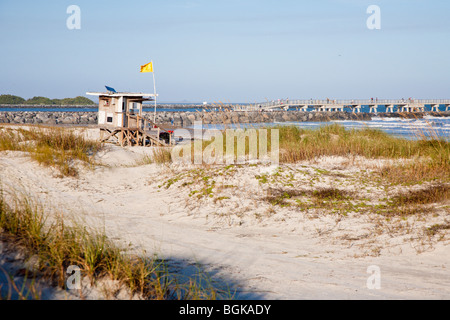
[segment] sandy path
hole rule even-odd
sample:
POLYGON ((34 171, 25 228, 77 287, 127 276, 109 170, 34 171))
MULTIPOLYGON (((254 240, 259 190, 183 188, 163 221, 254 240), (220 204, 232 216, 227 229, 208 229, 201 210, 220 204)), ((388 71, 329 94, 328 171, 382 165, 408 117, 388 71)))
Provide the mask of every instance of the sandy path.
POLYGON ((309 232, 290 233, 285 225, 266 226, 251 225, 240 227, 232 227, 192 215, 185 207, 176 188, 161 192, 151 181, 158 178, 160 169, 154 165, 122 167, 98 167, 94 170, 84 170, 78 179, 52 177, 51 169, 40 167, 25 155, 14 153, 3 153, 0 158, 0 171, 1 183, 8 188, 23 190, 55 209, 106 231, 107 235, 123 244, 132 244, 136 252, 156 253, 160 256, 171 260, 175 263, 188 262, 202 264, 210 272, 237 290, 237 298, 266 299, 450 299, 450 251, 448 246, 437 244, 433 251, 418 254, 412 250, 405 250, 400 254, 395 251, 375 257, 353 258, 350 254, 358 250, 329 242, 325 238, 315 237, 309 232), (381 289, 369 289, 366 284, 369 274, 366 269, 372 265, 379 266, 381 273, 381 289))

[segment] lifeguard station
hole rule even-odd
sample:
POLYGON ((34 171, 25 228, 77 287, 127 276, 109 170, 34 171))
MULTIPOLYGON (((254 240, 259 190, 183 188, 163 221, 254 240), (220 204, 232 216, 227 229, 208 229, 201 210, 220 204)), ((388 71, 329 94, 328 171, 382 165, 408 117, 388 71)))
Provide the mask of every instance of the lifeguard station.
POLYGON ((113 140, 122 146, 154 146, 152 145, 162 146, 171 145, 173 132, 165 130, 143 116, 142 109, 144 101, 154 101, 157 95, 156 94, 140 93, 117 92, 111 87, 105 86, 108 92, 88 92, 85 94, 99 97, 98 123, 100 130, 100 138, 102 142, 113 140))

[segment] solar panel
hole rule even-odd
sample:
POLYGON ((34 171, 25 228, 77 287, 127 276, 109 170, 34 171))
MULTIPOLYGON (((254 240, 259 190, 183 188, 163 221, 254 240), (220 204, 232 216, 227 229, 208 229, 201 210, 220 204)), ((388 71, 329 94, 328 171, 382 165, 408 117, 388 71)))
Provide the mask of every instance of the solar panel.
POLYGON ((115 89, 111 87, 107 86, 105 86, 106 89, 111 92, 116 93, 117 93, 115 89))

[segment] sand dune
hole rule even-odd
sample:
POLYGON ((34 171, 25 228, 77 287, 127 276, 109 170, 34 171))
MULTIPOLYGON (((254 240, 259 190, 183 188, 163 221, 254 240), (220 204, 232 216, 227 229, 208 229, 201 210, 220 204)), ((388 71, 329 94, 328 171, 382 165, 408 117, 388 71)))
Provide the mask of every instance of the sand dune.
MULTIPOLYGON (((208 167, 205 174, 218 188, 212 196, 197 197, 204 183, 195 179, 195 168, 150 164, 144 165, 139 161, 152 150, 148 148, 125 148, 109 145, 96 157, 97 164, 94 169, 80 168, 79 178, 57 178, 53 169, 40 166, 22 152, 0 152, 0 182, 6 191, 23 192, 43 204, 48 210, 105 231, 108 236, 120 244, 129 245, 137 253, 156 253, 161 257, 178 262, 201 265, 217 279, 230 286, 239 299, 450 299, 450 252, 448 232, 439 239, 423 239, 423 228, 449 219, 448 207, 442 207, 437 214, 425 218, 394 218, 389 221, 378 215, 351 213, 344 215, 314 210, 305 212, 292 207, 274 206, 263 200, 269 187, 284 185, 282 179, 266 185, 257 178, 265 174, 270 177, 280 171, 282 177, 291 177, 300 186, 334 186, 376 199, 383 196, 385 191, 355 179, 360 171, 383 165, 383 161, 358 159, 357 165, 349 165, 349 158, 324 158, 312 163, 302 163, 278 167, 259 165, 237 167, 225 174, 226 168, 208 167), (381 288, 375 290, 366 284, 370 276, 370 266, 379 267, 381 288), (166 181, 177 176, 176 182, 168 186, 166 181)), ((94 130, 84 133, 95 137, 94 130)))

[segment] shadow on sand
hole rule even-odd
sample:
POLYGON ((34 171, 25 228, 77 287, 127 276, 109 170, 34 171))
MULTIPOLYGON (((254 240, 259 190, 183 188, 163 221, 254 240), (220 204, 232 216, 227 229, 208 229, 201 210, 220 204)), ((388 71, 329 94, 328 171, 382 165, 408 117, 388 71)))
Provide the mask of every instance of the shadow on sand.
MULTIPOLYGON (((177 283, 178 291, 168 298, 176 300, 181 296, 185 296, 190 289, 192 284, 198 289, 190 299, 189 294, 186 300, 195 299, 202 300, 206 299, 225 300, 264 300, 264 294, 260 292, 253 292, 245 289, 245 284, 238 280, 229 277, 227 268, 199 262, 193 263, 186 259, 172 258, 167 258, 163 260, 169 276, 169 280, 177 283), (201 295, 204 291, 205 296, 201 295)), ((105 300, 98 293, 94 294, 92 289, 83 286, 83 296, 79 296, 78 290, 74 291, 52 286, 47 279, 42 278, 28 270, 29 264, 22 255, 12 249, 2 250, 6 244, 0 241, 0 300, 72 300, 76 299, 99 300, 105 300)), ((121 299, 130 299, 125 297, 115 297, 121 299)))

